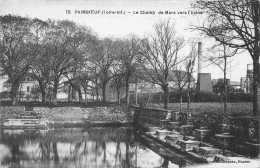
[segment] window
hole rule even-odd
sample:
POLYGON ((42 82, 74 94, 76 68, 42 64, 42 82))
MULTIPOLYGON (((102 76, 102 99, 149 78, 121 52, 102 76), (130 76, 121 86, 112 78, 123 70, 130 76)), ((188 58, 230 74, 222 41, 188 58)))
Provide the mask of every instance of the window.
POLYGON ((27 81, 30 81, 30 78, 28 76, 27 81))
POLYGON ((31 87, 27 86, 27 92, 30 92, 30 88, 31 87))

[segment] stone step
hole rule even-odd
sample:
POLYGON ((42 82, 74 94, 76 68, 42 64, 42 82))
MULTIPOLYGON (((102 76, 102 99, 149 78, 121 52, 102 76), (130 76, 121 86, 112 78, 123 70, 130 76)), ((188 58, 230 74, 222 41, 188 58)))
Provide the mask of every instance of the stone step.
POLYGON ((34 107, 30 106, 25 106, 25 111, 34 111, 34 107))
POLYGON ((16 119, 12 118, 10 119, 6 119, 6 121, 38 121, 40 119, 16 119))
POLYGON ((17 125, 32 124, 39 124, 40 120, 39 122, 39 119, 7 119, 4 123, 4 125, 17 125))
POLYGON ((35 116, 17 116, 16 119, 37 119, 37 117, 35 116))

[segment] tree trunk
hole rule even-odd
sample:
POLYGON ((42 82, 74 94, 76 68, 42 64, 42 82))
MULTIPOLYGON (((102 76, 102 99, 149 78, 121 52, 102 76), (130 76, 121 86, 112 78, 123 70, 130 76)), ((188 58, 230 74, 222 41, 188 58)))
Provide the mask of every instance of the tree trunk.
POLYGON ((168 109, 169 99, 169 93, 168 82, 166 85, 165 83, 162 87, 162 88, 164 92, 164 109, 168 109))
POLYGON ((120 104, 121 103, 120 98, 120 88, 115 89, 117 90, 117 103, 120 104))
POLYGON ((182 92, 180 92, 180 111, 182 111, 182 100, 183 102, 182 98, 183 100, 182 93, 182 92))
POLYGON ((71 102, 71 85, 69 86, 68 95, 68 102, 71 102))
POLYGON ((59 79, 55 79, 54 81, 53 94, 53 102, 52 100, 53 104, 55 104, 56 106, 57 102, 57 94, 59 82, 59 79))
POLYGON ((19 88, 19 81, 16 80, 12 82, 11 87, 10 96, 13 107, 15 105, 17 105, 17 95, 19 88))
POLYGON ((252 88, 253 92, 253 116, 259 116, 260 112, 259 114, 259 95, 260 93, 259 82, 260 84, 259 79, 259 72, 260 74, 259 69, 260 71, 259 66, 259 57, 257 57, 253 62, 253 84, 252 88))
POLYGON ((20 86, 19 93, 19 101, 21 101, 22 91, 21 92, 22 87, 22 83, 20 86))
POLYGON ((45 89, 42 93, 42 103, 46 103, 46 92, 45 89))
POLYGON ((259 109, 259 105, 260 85, 260 71, 259 64, 260 46, 260 30, 259 26, 260 22, 260 3, 257 1, 252 1, 256 3, 253 4, 253 9, 256 17, 254 23, 255 41, 254 47, 254 52, 252 57, 253 59, 253 116, 258 117, 259 117, 260 113, 259 109))
POLYGON ((85 100, 85 104, 87 104, 87 91, 84 87, 85 100))
POLYGON ((147 103, 146 101, 145 105, 149 105, 150 99, 150 90, 148 90, 148 94, 147 103))
POLYGON ((42 103, 46 103, 46 91, 44 87, 42 82, 38 81, 39 83, 40 93, 41 91, 42 97, 42 103))
POLYGON ((138 103, 138 99, 137 86, 137 79, 136 77, 135 88, 135 102, 136 106, 138 103))
POLYGON ((106 83, 103 83, 102 86, 102 98, 103 96, 102 102, 105 103, 106 101, 106 83))
POLYGON ((99 92, 98 87, 96 84, 96 94, 97 98, 96 96, 96 101, 99 101, 99 95, 98 90, 99 92))
POLYGON ((126 81, 126 104, 129 105, 129 98, 130 100, 129 91, 129 80, 127 76, 126 81))
POLYGON ((91 90, 92 96, 92 101, 96 100, 95 99, 95 94, 93 90, 91 90))
POLYGON ((77 87, 79 99, 79 103, 82 103, 82 98, 83 100, 82 95, 81 88, 79 87, 77 87))
POLYGON ((189 111, 190 109, 190 83, 189 81, 187 88, 187 99, 188 97, 187 103, 187 107, 189 111))
POLYGON ((224 73, 224 114, 228 113, 227 112, 227 81, 226 76, 227 62, 226 47, 226 45, 223 45, 224 49, 224 71, 223 69, 224 73))
POLYGON ((51 87, 49 83, 49 88, 48 92, 49 98, 49 105, 51 102, 51 98, 52 100, 51 96, 52 98, 51 91, 51 87))

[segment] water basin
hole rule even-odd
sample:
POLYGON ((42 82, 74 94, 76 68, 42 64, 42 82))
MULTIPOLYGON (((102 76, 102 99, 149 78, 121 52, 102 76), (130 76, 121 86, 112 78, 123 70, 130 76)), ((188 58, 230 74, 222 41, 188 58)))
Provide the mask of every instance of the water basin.
POLYGON ((161 167, 176 168, 180 166, 173 162, 174 158, 169 157, 165 152, 156 153, 143 143, 139 141, 132 128, 93 127, 88 129, 80 128, 52 129, 38 130, 34 129, 28 130, 13 130, 1 129, 0 144, 0 168, 66 168, 81 168, 85 167, 98 168, 105 167, 134 168, 161 167))

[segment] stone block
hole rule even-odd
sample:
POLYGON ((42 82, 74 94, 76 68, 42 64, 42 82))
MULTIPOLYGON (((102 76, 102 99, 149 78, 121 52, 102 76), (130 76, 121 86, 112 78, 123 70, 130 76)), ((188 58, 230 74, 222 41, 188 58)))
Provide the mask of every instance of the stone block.
POLYGON ((256 143, 246 142, 247 150, 247 154, 252 157, 256 158, 260 158, 260 144, 258 143, 256 143))
POLYGON ((196 137, 192 136, 185 136, 185 139, 190 140, 196 140, 196 137))
POLYGON ((180 134, 185 135, 192 135, 193 127, 192 125, 182 125, 180 128, 179 126, 180 134))
POLYGON ((170 121, 171 120, 160 120, 160 127, 167 128, 167 126, 170 121))
POLYGON ((180 116, 179 112, 172 112, 171 117, 173 121, 178 121, 180 116))
POLYGON ((230 134, 222 133, 224 134, 215 134, 216 140, 216 146, 221 147, 219 148, 225 149, 232 148, 232 147, 234 143, 234 138, 236 138, 232 135, 228 135, 230 134))
POLYGON ((175 134, 170 134, 172 135, 167 135, 165 138, 166 142, 173 146, 177 145, 177 143, 178 141, 183 139, 183 135, 175 134))
POLYGON ((168 128, 172 130, 175 130, 179 127, 180 123, 181 122, 175 122, 177 121, 173 122, 169 122, 168 124, 168 128))
POLYGON ((158 128, 160 127, 148 127, 148 132, 155 132, 160 129, 158 128))
POLYGON ((166 130, 157 130, 156 133, 157 138, 162 140, 168 135, 172 133, 172 131, 166 130))
POLYGON ((195 131, 195 135, 198 140, 203 141, 207 139, 209 135, 210 131, 211 130, 205 129, 196 129, 195 131))
POLYGON ((195 148, 198 148, 199 144, 199 141, 187 140, 188 141, 183 140, 179 140, 178 144, 180 145, 182 151, 188 152, 186 151, 191 151, 195 148))
POLYGON ((210 157, 215 157, 215 155, 217 155, 221 153, 221 150, 216 148, 210 147, 199 147, 199 153, 202 157, 206 159, 210 157))

